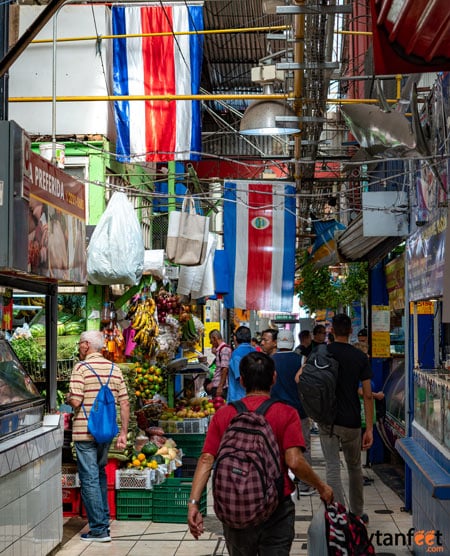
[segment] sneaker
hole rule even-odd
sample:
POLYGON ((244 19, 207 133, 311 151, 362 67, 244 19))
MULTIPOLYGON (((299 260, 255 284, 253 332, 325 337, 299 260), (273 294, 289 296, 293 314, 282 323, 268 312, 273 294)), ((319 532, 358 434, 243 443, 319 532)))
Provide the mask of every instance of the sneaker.
POLYGON ((301 496, 310 496, 315 494, 317 490, 310 486, 305 488, 300 488, 299 491, 301 496))
POLYGON ((365 513, 364 513, 360 515, 361 519, 365 525, 368 525, 369 521, 369 516, 365 513))
POLYGON ((111 542, 111 537, 108 533, 104 533, 101 535, 94 535, 90 532, 82 534, 81 535, 81 540, 91 542, 111 542))

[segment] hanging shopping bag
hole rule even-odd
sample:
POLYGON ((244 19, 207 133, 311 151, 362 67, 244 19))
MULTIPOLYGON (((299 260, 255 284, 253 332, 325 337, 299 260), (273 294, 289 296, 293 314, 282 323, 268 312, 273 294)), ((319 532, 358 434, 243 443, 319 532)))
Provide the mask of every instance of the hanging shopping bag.
POLYGON ((177 245, 180 225, 180 221, 181 211, 172 211, 169 213, 168 226, 168 232, 166 244, 166 254, 167 258, 170 262, 174 262, 176 257, 177 245))
POLYGON ((202 264, 206 258, 209 228, 209 218, 196 213, 194 200, 191 196, 187 195, 183 201, 182 210, 177 216, 171 216, 175 213, 170 213, 169 226, 166 251, 167 256, 170 262, 186 266, 194 266, 202 264), (178 230, 176 230, 177 224, 178 220, 178 230))
POLYGON ((145 250, 141 228, 133 207, 124 192, 114 192, 92 235, 87 252, 87 272, 89 281, 93 284, 108 285, 117 284, 134 285, 139 283, 143 271, 145 250))

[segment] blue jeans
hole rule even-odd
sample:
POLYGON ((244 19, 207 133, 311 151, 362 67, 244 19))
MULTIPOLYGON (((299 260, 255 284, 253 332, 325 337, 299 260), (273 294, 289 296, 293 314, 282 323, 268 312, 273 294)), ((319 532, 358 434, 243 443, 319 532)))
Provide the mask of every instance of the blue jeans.
POLYGON ((107 481, 105 468, 108 460, 108 451, 111 443, 98 443, 94 441, 81 441, 75 443, 78 470, 81 487, 81 497, 87 514, 90 530, 94 536, 98 536, 108 532, 110 517, 107 496, 107 481))
POLYGON ((295 510, 295 506, 290 496, 281 502, 275 511, 267 521, 260 525, 243 529, 235 529, 223 524, 224 535, 228 552, 230 556, 289 556, 292 543, 294 539, 295 510))
POLYGON ((332 437, 330 434, 330 426, 319 425, 319 429, 321 445, 326 465, 326 481, 333 489, 335 501, 345 505, 344 492, 341 477, 340 457, 339 450, 341 445, 344 457, 347 467, 349 479, 349 507, 350 511, 359 516, 363 513, 364 504, 363 491, 363 477, 361 465, 361 428, 350 428, 337 425, 334 425, 332 437))

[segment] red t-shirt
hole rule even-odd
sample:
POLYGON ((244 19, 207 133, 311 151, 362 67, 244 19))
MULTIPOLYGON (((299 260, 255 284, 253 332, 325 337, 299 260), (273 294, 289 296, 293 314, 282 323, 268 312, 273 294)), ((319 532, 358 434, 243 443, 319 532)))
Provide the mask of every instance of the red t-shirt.
MULTIPOLYGON (((284 495, 287 496, 293 492, 295 487, 288 474, 288 469, 285 463, 284 456, 285 451, 289 448, 296 447, 304 448, 305 444, 302 432, 300 419, 297 411, 292 407, 283 403, 278 403, 271 406, 266 414, 266 418, 272 428, 279 445, 281 457, 281 464, 285 479, 284 482, 284 495)), ((210 423, 203 448, 203 453, 208 453, 216 457, 222 437, 231 420, 236 414, 236 409, 230 405, 226 405, 217 411, 210 423)), ((254 411, 269 397, 261 395, 262 396, 247 396, 242 399, 248 409, 254 411)))

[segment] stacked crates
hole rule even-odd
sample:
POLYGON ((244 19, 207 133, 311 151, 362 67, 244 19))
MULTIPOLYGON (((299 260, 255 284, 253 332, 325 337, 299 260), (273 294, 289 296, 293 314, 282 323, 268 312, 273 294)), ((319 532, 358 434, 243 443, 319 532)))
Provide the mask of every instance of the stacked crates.
POLYGON ((81 507, 81 498, 79 478, 76 465, 70 464, 62 465, 62 473, 61 477, 62 481, 62 498, 63 516, 68 517, 79 516, 81 507))
MULTIPOLYGON (((117 490, 117 520, 149 520, 161 523, 185 523, 187 519, 187 504, 190 495, 192 484, 192 479, 178 478, 169 478, 160 485, 154 485, 152 489, 123 489, 117 490)), ((207 512, 207 496, 205 488, 200 500, 200 511, 204 516, 207 512)))
MULTIPOLYGON (((185 523, 187 520, 187 504, 190 495, 192 484, 192 479, 178 478, 169 478, 162 484, 157 487, 153 490, 153 506, 152 521, 162 523, 185 523)), ((205 489, 202 494, 199 503, 200 512, 205 516, 207 512, 207 495, 205 489)))

